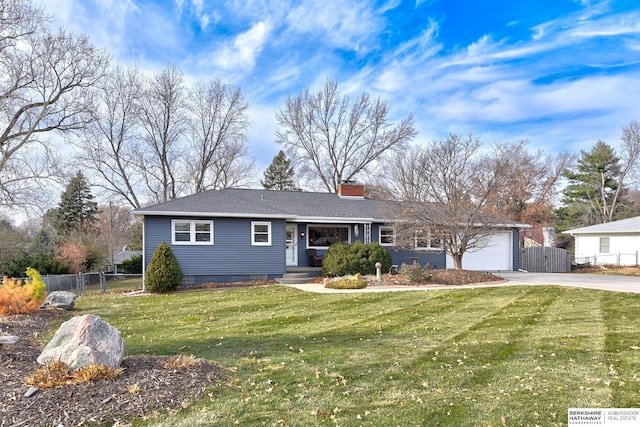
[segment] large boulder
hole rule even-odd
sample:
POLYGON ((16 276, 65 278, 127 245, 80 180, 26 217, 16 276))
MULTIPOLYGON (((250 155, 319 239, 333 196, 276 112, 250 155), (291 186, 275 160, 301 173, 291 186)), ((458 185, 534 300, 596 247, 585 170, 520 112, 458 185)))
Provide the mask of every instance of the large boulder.
POLYGON ((125 348, 124 342, 119 331, 95 315, 88 314, 74 317, 63 323, 37 359, 38 363, 42 365, 55 361, 60 361, 68 365, 71 371, 91 364, 98 364, 107 365, 113 368, 118 368, 124 356, 125 348))
POLYGON ((68 291, 54 291, 49 293, 41 307, 42 308, 52 307, 55 308, 61 308, 67 310, 73 310, 75 300, 77 296, 73 293, 68 291))

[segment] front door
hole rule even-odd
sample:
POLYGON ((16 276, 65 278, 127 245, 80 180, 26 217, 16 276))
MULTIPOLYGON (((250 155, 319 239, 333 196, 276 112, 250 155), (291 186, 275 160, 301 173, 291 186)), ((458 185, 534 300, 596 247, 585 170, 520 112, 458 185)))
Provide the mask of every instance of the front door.
POLYGON ((298 247, 297 238, 297 224, 286 224, 286 266, 298 266, 298 260, 297 251, 298 247))

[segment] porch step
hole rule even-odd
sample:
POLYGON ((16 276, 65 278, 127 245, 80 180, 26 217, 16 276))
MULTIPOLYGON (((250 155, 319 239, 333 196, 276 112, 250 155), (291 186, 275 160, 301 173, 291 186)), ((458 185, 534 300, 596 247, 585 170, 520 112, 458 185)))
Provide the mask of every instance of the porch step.
POLYGON ((275 281, 281 284, 297 284, 310 283, 315 279, 312 277, 310 277, 308 273, 285 273, 282 278, 275 278, 275 281))

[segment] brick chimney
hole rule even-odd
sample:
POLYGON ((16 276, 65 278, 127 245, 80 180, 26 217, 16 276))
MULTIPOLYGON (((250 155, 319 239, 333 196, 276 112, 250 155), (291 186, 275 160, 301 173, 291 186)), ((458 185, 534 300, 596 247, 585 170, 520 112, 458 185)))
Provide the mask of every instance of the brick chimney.
POLYGON ((344 181, 338 185, 338 193, 340 197, 364 198, 364 185, 357 184, 353 181, 344 181))

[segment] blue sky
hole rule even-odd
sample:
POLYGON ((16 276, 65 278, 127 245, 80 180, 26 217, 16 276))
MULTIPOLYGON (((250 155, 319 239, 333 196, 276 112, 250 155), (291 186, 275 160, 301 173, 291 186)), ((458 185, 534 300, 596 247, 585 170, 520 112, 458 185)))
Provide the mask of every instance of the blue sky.
POLYGON ((107 48, 118 62, 155 72, 172 63, 184 71, 190 81, 218 79, 239 85, 251 103, 250 152, 264 169, 280 148, 274 143, 275 113, 289 94, 294 96, 306 88, 319 89, 329 76, 337 81, 344 93, 357 95, 364 91, 387 101, 392 121, 415 114, 418 144, 453 133, 472 133, 488 143, 529 139, 531 148, 549 152, 589 150, 599 138, 617 147, 623 125, 633 119, 640 120, 640 5, 637 0, 448 0, 381 1, 361 0, 304 0, 293 2, 262 0, 38 0, 55 19, 54 24, 89 36, 96 45, 107 48))

